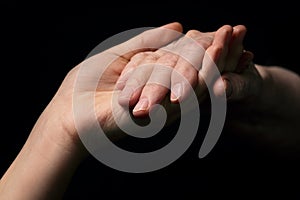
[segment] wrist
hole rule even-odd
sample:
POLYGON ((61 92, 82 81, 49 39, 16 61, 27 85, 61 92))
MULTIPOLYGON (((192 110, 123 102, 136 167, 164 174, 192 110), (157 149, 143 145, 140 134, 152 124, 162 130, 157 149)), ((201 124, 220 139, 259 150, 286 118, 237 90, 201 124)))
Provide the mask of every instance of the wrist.
POLYGON ((29 139, 36 140, 40 141, 49 145, 55 146, 59 148, 62 152, 66 152, 72 159, 74 154, 74 159, 79 161, 83 159, 89 154, 83 145, 75 128, 72 116, 72 112, 67 112, 66 109, 62 109, 54 102, 52 100, 40 116, 33 128, 31 133, 29 139))
POLYGON ((48 106, 41 115, 34 126, 26 142, 16 158, 2 178, 0 184, 0 199, 3 197, 7 199, 59 199, 63 194, 73 174, 78 166, 87 154, 83 147, 78 144, 78 140, 74 140, 67 132, 62 122, 55 112, 51 112, 50 106, 48 106), (28 188, 30 188, 30 192, 24 192, 24 185, 28 188))

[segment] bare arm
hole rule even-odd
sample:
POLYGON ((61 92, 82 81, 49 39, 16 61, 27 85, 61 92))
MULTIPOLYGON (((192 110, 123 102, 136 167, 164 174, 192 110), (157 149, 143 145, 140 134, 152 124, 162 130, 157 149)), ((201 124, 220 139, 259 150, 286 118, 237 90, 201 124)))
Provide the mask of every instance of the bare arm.
MULTIPOLYGON (((16 158, 1 179, 0 186, 0 199, 27 200, 37 200, 58 199, 62 198, 64 192, 74 172, 81 161, 89 154, 82 144, 77 133, 75 126, 73 110, 73 96, 76 80, 80 66, 80 64, 70 71, 63 82, 55 95, 36 123, 25 144, 16 158)), ((117 80, 126 64, 136 52, 143 51, 145 47, 159 48, 176 39, 182 30, 182 26, 178 23, 171 23, 159 28, 148 30, 125 42, 83 61, 88 69, 106 69, 98 83, 99 76, 95 78, 93 71, 88 76, 84 76, 85 80, 84 83, 89 83, 95 81, 99 86, 95 92, 95 102, 99 102, 96 113, 99 124, 104 125, 104 129, 108 132, 113 132, 116 127, 112 118, 112 110, 111 106, 112 98, 117 80), (110 61, 112 57, 114 62, 110 61)), ((87 96, 92 91, 88 90, 81 90, 78 94, 78 98, 87 96)), ((91 126, 88 120, 83 119, 85 128, 91 126)), ((122 110, 117 111, 122 112, 122 110)))
POLYGON ((41 116, 22 149, 17 157, 2 178, 0 184, 0 199, 59 199, 65 190, 71 177, 84 155, 83 151, 79 151, 74 145, 74 141, 70 138, 66 137, 64 139, 64 144, 58 143, 55 138, 51 138, 52 133, 54 132, 63 137, 65 135, 65 130, 62 124, 58 124, 53 120, 53 116, 46 114, 51 112, 51 104, 41 116))

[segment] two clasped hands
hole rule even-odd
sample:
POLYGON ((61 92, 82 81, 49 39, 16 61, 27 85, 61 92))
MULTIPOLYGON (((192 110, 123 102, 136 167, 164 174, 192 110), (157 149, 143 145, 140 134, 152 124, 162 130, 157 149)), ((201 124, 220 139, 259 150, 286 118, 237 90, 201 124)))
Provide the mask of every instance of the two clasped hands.
MULTIPOLYGON (((0 199, 55 199, 61 197, 69 181, 77 167, 88 154, 79 138, 74 118, 74 91, 83 99, 93 93, 96 115, 98 122, 106 132, 114 132, 117 128, 113 118, 112 110, 112 103, 115 92, 119 90, 118 103, 121 114, 123 106, 132 108, 132 114, 137 118, 142 118, 148 115, 153 105, 161 103, 165 104, 168 112, 174 112, 174 106, 188 98, 189 94, 194 90, 200 103, 206 98, 207 90, 207 85, 212 85, 212 89, 215 95, 221 97, 227 96, 228 106, 226 127, 240 135, 254 138, 260 143, 288 155, 299 155, 300 136, 299 131, 300 92, 299 88, 300 82, 299 75, 291 71, 278 66, 264 66, 253 63, 253 53, 244 50, 243 42, 246 32, 246 27, 242 25, 233 26, 225 25, 213 32, 202 32, 195 30, 191 30, 182 35, 183 28, 181 24, 176 22, 146 31, 123 43, 108 49, 87 59, 71 70, 65 78, 57 92, 37 121, 21 151, 2 178, 0 184, 0 199), (93 73, 93 69, 103 69, 99 80, 98 73, 93 73), (216 67, 221 76, 214 77, 216 67), (96 89, 92 92, 93 86, 96 81, 96 89)), ((89 126, 89 120, 83 120, 81 126, 89 126)))

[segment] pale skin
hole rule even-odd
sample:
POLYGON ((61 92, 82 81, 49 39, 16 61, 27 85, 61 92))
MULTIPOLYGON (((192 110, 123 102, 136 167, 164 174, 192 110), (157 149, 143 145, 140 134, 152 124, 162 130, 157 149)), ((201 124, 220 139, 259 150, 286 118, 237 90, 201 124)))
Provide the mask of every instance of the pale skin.
MULTIPOLYGON (((72 175, 80 162, 89 154, 83 146, 77 134, 75 127, 72 110, 72 94, 79 67, 79 65, 69 72, 62 84, 53 98, 39 118, 32 130, 26 142, 18 155, 7 171, 3 176, 0 183, 0 199, 26 199, 30 200, 41 199, 60 199, 64 192, 72 175)), ((107 72, 103 77, 103 81, 101 85, 104 89, 97 92, 97 101, 101 102, 102 108, 99 112, 98 118, 100 124, 105 124, 107 130, 116 128, 109 119, 111 115, 110 103, 114 87, 123 69, 130 59, 138 51, 134 51, 117 58, 115 62, 111 64, 107 72)), ((166 35, 158 29, 145 33, 130 41, 129 45, 125 44, 100 54, 91 59, 101 58, 103 56, 115 56, 121 50, 130 46, 137 46, 133 49, 143 48, 144 42, 154 42, 153 38, 165 38, 156 42, 156 49, 175 39, 176 35, 166 35)), ((181 33, 183 27, 178 23, 174 23, 166 25, 165 29, 171 29, 181 33)))
MULTIPOLYGON (((28 139, 15 160, 1 179, 0 186, 0 199, 57 199, 61 198, 70 179, 79 164, 88 154, 78 137, 74 122, 72 108, 72 99, 74 86, 76 78, 80 65, 70 71, 61 85, 56 94, 40 116, 32 130, 28 139)), ((97 116, 101 125, 103 125, 106 131, 114 131, 115 125, 111 119, 111 107, 112 96, 116 84, 122 71, 132 56, 141 51, 146 51, 143 46, 151 46, 157 49, 176 39, 178 33, 183 31, 180 23, 171 23, 162 28, 174 30, 177 34, 166 34, 158 29, 144 33, 122 45, 113 48, 91 58, 86 62, 100 61, 94 63, 98 65, 103 62, 102 58, 111 56, 118 58, 109 67, 100 81, 96 96, 96 102, 101 102, 101 107, 97 116), (118 56, 119 52, 123 52, 124 48, 127 54, 118 56), (153 43, 155 38, 161 38, 154 45, 153 43), (135 50, 130 53, 130 49, 135 50), (130 47, 127 52, 128 46, 130 47)))
MULTIPOLYGON (((77 135, 72 112, 72 93, 80 64, 69 72, 57 92, 36 123, 22 149, 12 164, 3 176, 0 183, 0 199, 57 199, 61 198, 76 168, 88 154, 77 135)), ((253 55, 248 52, 243 52, 242 41, 246 31, 244 26, 233 27, 226 25, 214 32, 204 33, 192 30, 185 35, 194 39, 205 49, 205 54, 199 57, 204 60, 206 55, 214 60, 218 67, 230 84, 225 83, 225 88, 231 102, 238 102, 240 107, 245 105, 254 107, 258 112, 270 111, 269 115, 264 117, 270 121, 277 120, 272 118, 275 113, 284 118, 277 123, 280 128, 292 127, 299 132, 299 126, 296 121, 299 116, 299 105, 300 95, 298 87, 300 83, 299 76, 285 69, 277 67, 267 68, 263 66, 255 65, 251 62, 253 55), (273 103, 269 104, 267 99, 274 99, 273 103), (279 90, 269 91, 270 86, 279 90), (291 122, 287 127, 286 121, 291 122), (279 108, 274 111, 274 107, 279 108)), ((115 56, 129 45, 135 49, 140 48, 119 57, 111 64, 100 81, 96 96, 96 102, 102 102, 97 111, 97 115, 99 122, 107 132, 114 131, 116 127, 111 117, 111 99, 116 86, 123 90, 137 74, 131 74, 127 77, 125 82, 120 81, 130 66, 133 57, 142 52, 145 57, 153 53, 164 52, 163 47, 174 40, 178 39, 176 34, 164 35, 163 40, 160 29, 154 29, 122 45, 117 46, 92 58, 94 62, 101 65, 103 56, 115 56), (153 38, 161 38, 152 45, 156 49, 143 49, 145 42, 154 42, 153 38)), ((133 113, 136 117, 147 115, 153 104, 161 102, 166 96, 174 103, 183 100, 189 93, 181 94, 177 92, 186 90, 171 91, 171 96, 167 96, 168 91, 160 86, 147 85, 129 98, 131 106, 134 106, 133 113), (148 106, 139 106, 139 99, 148 98, 148 106)), ((181 65, 173 65, 194 87, 203 86, 203 78, 210 72, 203 70, 198 71, 183 61, 181 65)), ((182 32, 182 26, 178 23, 171 23, 162 28, 182 32)), ((224 91, 219 89, 224 80, 218 79, 214 85, 215 95, 223 95, 224 91)), ((261 123, 259 131, 253 127, 253 133, 268 131, 270 127, 261 123)), ((234 121, 234 128, 243 129, 245 124, 241 121, 234 121)), ((199 97, 206 93, 204 89, 197 90, 199 97)), ((140 62, 149 62, 148 58, 142 57, 140 62)), ((292 135, 294 141, 299 141, 299 137, 292 135)), ((172 80, 172 73, 165 77, 172 80)), ((278 135, 289 141, 284 135, 278 135)), ((127 101, 123 101, 121 96, 120 104, 127 101)), ((163 58, 159 61, 164 62, 163 58)), ((140 66, 139 62, 136 67, 140 66)))

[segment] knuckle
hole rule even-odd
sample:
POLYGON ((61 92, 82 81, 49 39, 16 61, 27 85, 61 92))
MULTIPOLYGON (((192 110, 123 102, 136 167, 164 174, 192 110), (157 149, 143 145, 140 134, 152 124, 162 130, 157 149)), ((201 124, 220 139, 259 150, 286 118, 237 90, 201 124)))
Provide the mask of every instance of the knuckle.
POLYGON ((174 67, 176 64, 178 59, 178 55, 176 55, 171 53, 167 53, 161 57, 157 62, 157 64, 161 64, 165 66, 167 66, 174 67))
POLYGON ((159 93, 158 91, 160 90, 162 86, 158 83, 147 83, 147 84, 144 89, 144 90, 148 92, 152 92, 159 93))
MULTIPOLYGON (((199 31, 195 30, 191 30, 186 33, 187 37, 192 38, 195 42, 194 41, 191 45, 199 46, 199 45, 205 49, 209 47, 212 44, 214 36, 210 33, 203 33, 199 31)), ((189 41, 188 43, 190 43, 189 41)))
POLYGON ((143 80, 139 77, 131 77, 126 83, 126 85, 131 87, 136 88, 143 86, 144 84, 143 80))
POLYGON ((172 77, 172 82, 176 82, 181 81, 179 82, 184 82, 188 81, 190 84, 194 84, 194 82, 197 82, 198 76, 198 74, 196 70, 191 67, 182 67, 180 68, 175 70, 175 74, 172 77))
POLYGON ((136 53, 133 57, 132 55, 131 61, 134 61, 142 59, 146 57, 150 54, 150 51, 144 51, 146 52, 142 52, 136 53))
POLYGON ((151 62, 156 61, 159 57, 159 55, 155 52, 149 52, 147 56, 145 58, 146 63, 147 62, 151 62))
POLYGON ((237 25, 232 28, 239 33, 247 30, 247 28, 243 25, 237 25))
POLYGON ((228 34, 232 33, 233 29, 233 27, 229 25, 223 25, 220 30, 221 31, 227 34, 228 34))

